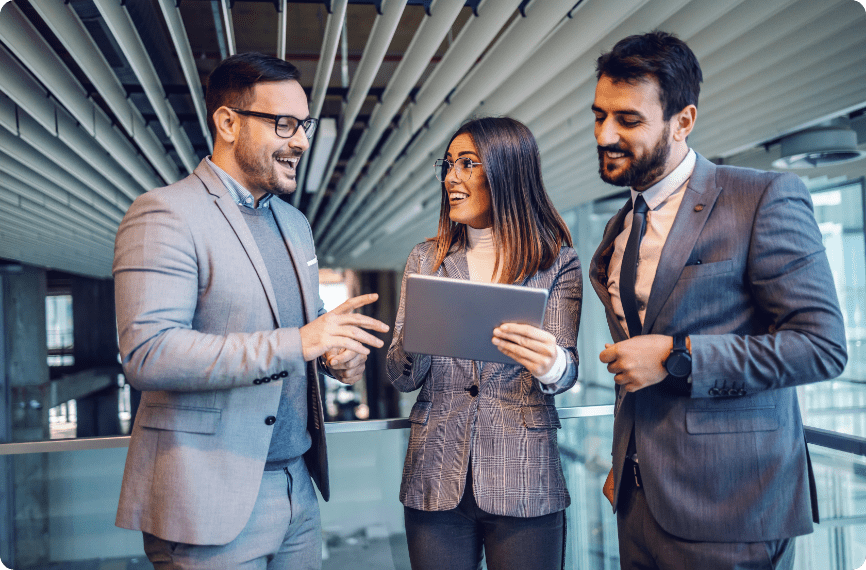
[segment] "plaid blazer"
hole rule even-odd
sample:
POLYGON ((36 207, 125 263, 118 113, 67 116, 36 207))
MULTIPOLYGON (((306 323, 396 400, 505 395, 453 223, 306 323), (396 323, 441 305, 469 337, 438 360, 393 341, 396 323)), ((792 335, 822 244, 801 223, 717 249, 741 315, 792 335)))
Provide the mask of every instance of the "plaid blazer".
POLYGON ((408 353, 403 350, 403 332, 406 278, 414 273, 469 280, 465 249, 452 250, 437 271, 432 271, 436 251, 434 242, 425 242, 414 247, 407 262, 393 339, 388 354, 388 378, 397 389, 408 392, 421 388, 410 415, 411 435, 403 472, 400 499, 405 506, 426 511, 441 511, 455 508, 462 497, 471 456, 473 489, 478 506, 490 514, 523 517, 535 517, 562 510, 570 504, 557 446, 557 430, 560 426, 553 396, 573 386, 577 378, 578 358, 576 347, 582 295, 581 267, 575 250, 564 246, 553 265, 525 280, 523 286, 548 289, 549 295, 543 328, 554 335, 569 356, 565 376, 552 387, 543 385, 523 366, 487 362, 482 366, 480 376, 475 361, 408 353), (478 385, 477 397, 467 390, 478 385))

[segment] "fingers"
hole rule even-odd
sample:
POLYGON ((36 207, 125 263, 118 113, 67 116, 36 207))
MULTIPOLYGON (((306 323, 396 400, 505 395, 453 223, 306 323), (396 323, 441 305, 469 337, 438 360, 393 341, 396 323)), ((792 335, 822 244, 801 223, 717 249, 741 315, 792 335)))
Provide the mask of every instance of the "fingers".
POLYGON ((341 314, 347 314, 358 308, 372 303, 378 300, 378 293, 370 293, 351 298, 346 301, 331 311, 332 313, 341 314))
POLYGON ((334 315, 331 316, 337 326, 344 325, 352 325, 384 333, 389 331, 389 326, 374 318, 365 315, 353 313, 348 314, 334 315))
POLYGON ((328 366, 334 370, 348 370, 362 365, 366 360, 366 355, 361 354, 348 350, 343 350, 338 354, 333 356, 327 360, 328 366))
POLYGON ((616 352, 616 345, 606 344, 605 346, 606 348, 599 354, 599 358, 602 363, 610 363, 615 361, 617 357, 616 352))
POLYGON ((531 351, 547 357, 555 357, 556 353, 556 339, 552 334, 532 326, 512 323, 508 323, 494 329, 493 333, 494 337, 493 341, 495 345, 502 340, 508 341, 516 345, 524 347, 531 351))

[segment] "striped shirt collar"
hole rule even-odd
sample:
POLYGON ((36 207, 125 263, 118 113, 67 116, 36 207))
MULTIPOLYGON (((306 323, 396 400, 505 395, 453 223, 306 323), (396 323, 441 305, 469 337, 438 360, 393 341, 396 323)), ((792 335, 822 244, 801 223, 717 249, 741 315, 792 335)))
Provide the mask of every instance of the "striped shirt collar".
POLYGON ((212 162, 209 155, 206 159, 208 164, 221 180, 237 205, 252 209, 269 208, 269 203, 274 194, 266 193, 259 201, 258 206, 255 205, 255 199, 249 191, 222 169, 212 162))

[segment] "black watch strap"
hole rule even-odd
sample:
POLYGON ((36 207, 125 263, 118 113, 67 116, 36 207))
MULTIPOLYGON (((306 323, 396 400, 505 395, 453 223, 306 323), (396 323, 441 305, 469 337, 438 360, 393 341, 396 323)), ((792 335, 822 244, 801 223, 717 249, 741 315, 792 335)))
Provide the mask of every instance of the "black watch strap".
POLYGON ((668 373, 677 378, 687 378, 691 373, 691 356, 687 348, 686 343, 687 335, 679 333, 673 336, 673 346, 670 354, 665 362, 665 367, 668 373))

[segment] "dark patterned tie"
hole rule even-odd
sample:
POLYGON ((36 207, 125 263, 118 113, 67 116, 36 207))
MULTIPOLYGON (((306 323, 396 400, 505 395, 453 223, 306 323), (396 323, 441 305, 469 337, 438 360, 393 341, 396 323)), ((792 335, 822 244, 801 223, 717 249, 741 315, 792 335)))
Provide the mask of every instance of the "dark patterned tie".
POLYGON ((634 337, 641 334, 642 325, 640 320, 635 289, 637 267, 639 256, 640 245, 646 226, 646 215, 648 207, 641 193, 634 200, 632 224, 627 244, 623 254, 620 276, 620 297, 630 337, 634 337))

